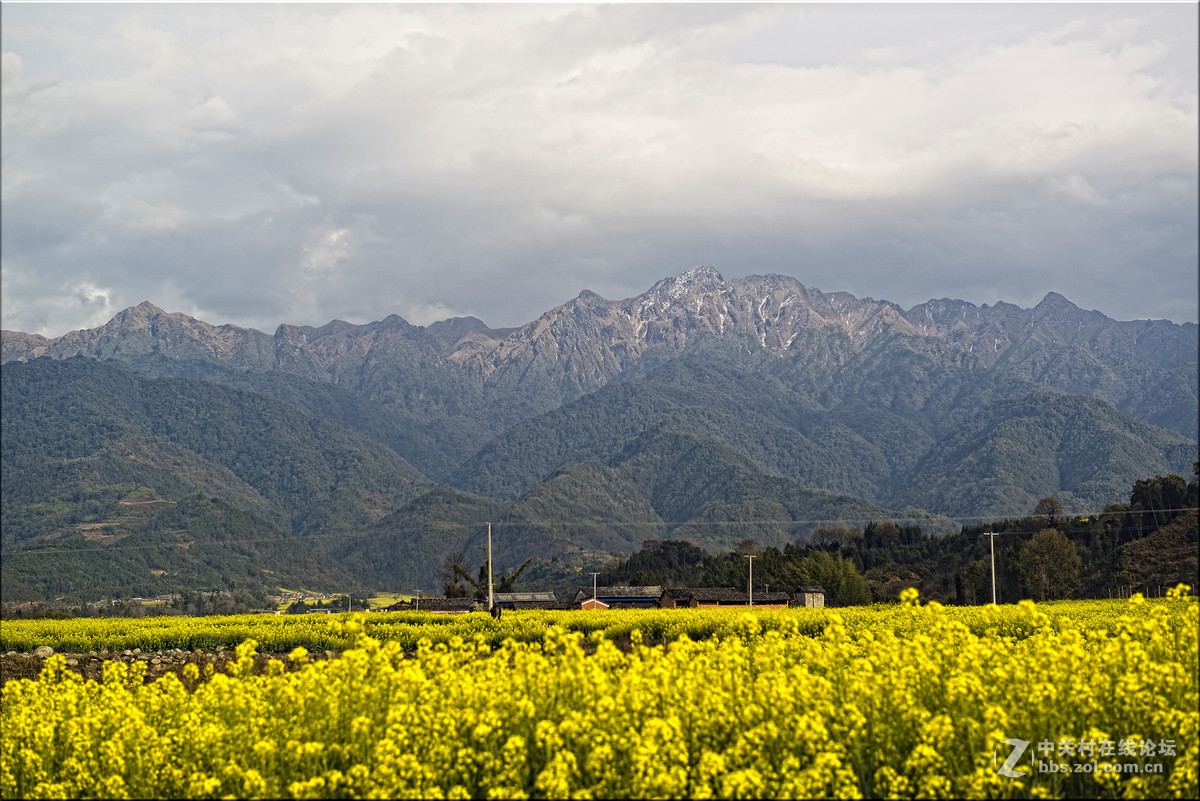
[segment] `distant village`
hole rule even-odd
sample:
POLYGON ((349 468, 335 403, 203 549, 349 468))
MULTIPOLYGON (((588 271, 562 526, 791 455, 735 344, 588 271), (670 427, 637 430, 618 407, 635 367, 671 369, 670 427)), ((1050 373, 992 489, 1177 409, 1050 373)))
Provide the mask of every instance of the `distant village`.
MULTIPOLYGON (((253 610, 256 614, 337 614, 348 610, 390 612, 420 612, 449 615, 491 611, 494 615, 507 610, 610 610, 642 608, 716 608, 749 607, 772 609, 795 607, 822 608, 826 594, 822 587, 805 586, 790 594, 785 592, 742 592, 726 588, 664 588, 660 586, 599 586, 580 588, 570 600, 559 600, 553 591, 494 592, 491 608, 486 601, 469 597, 417 596, 385 606, 370 607, 366 599, 339 594, 286 591, 267 597, 276 607, 253 610)), ((122 605, 146 610, 149 614, 180 613, 172 608, 184 597, 179 594, 165 594, 152 597, 134 597, 125 601, 107 600, 85 603, 76 614, 97 615, 122 605)), ((30 602, 5 605, 0 611, 0 618, 27 616, 42 604, 30 602)), ((194 596, 211 599, 232 597, 229 591, 200 591, 194 596)))
MULTIPOLYGON (((753 607, 771 609, 794 607, 824 607, 824 591, 822 587, 802 586, 793 594, 778 592, 747 593, 723 588, 664 588, 660 586, 601 586, 580 589, 569 601, 559 601, 554 592, 519 592, 493 593, 493 607, 496 611, 537 609, 552 610, 596 610, 650 608, 712 608, 753 607)), ((406 601, 400 601, 385 608, 388 612, 422 611, 434 614, 464 614, 477 611, 488 611, 487 602, 470 598, 424 597, 418 596, 406 601)))

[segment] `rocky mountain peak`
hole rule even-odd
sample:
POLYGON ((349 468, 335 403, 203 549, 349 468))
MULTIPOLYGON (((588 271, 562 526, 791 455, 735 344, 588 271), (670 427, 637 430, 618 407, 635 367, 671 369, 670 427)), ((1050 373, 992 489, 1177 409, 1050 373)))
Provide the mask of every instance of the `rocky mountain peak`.
POLYGON ((864 349, 896 335, 923 338, 942 352, 970 354, 983 367, 997 366, 1031 380, 1133 407, 1141 394, 1103 395, 1110 363, 1125 362, 1140 369, 1183 370, 1179 378, 1181 420, 1195 403, 1196 326, 1157 321, 1119 322, 1079 308, 1060 294, 1051 292, 1032 310, 1005 303, 983 306, 944 297, 904 310, 892 303, 807 287, 787 275, 752 275, 727 281, 714 267, 703 265, 658 282, 637 297, 612 302, 589 290, 520 327, 492 330, 476 318, 457 318, 419 328, 394 315, 363 326, 336 320, 318 328, 283 324, 273 337, 251 329, 210 325, 180 313, 170 314, 147 302, 123 311, 104 326, 51 340, 17 332, 3 332, 3 360, 81 355, 133 360, 151 353, 175 359, 211 360, 241 369, 289 371, 322 381, 385 382, 394 371, 449 371, 481 388, 525 389, 547 404, 575 398, 604 386, 653 349, 665 355, 679 353, 706 338, 740 337, 757 342, 766 352, 815 363, 831 358, 830 343, 864 349), (1070 349, 1071 370, 1060 370, 1066 356, 1048 352, 1049 344, 1070 349))
POLYGON ((1034 324, 1052 323, 1060 327, 1074 331, 1090 325, 1112 322, 1100 312, 1085 310, 1076 305, 1059 293, 1051 292, 1032 310, 1031 319, 1034 324))
POLYGON ((1068 315, 1072 316, 1089 314, 1057 292, 1049 292, 1033 310, 1035 319, 1053 315, 1068 315))
POLYGON ((514 332, 516 328, 491 329, 482 321, 472 316, 452 318, 432 323, 424 328, 423 333, 424 340, 430 343, 443 355, 457 351, 464 352, 469 350, 475 352, 488 349, 514 332))
POLYGON ((1051 291, 1044 296, 1043 300, 1039 303, 1039 307, 1047 306, 1048 307, 1078 308, 1078 307, 1061 294, 1057 292, 1051 291))
POLYGON ((920 328, 926 329, 932 326, 947 326, 968 325, 978 321, 980 314, 980 308, 966 301, 948 298, 932 299, 905 312, 905 318, 920 328))
POLYGON ((0 362, 6 363, 10 361, 24 361, 43 355, 53 341, 40 335, 8 330, 2 330, 0 334, 0 362))
POLYGON ((719 272, 713 267, 702 265, 693 268, 678 276, 664 279, 656 283, 646 294, 652 297, 665 297, 677 299, 690 294, 719 292, 726 287, 725 281, 719 272))

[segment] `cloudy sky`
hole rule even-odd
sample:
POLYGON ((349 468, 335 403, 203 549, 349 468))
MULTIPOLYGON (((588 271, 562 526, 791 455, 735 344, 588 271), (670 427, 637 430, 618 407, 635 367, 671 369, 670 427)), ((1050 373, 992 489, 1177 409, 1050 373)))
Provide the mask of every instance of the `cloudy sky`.
POLYGON ((1118 319, 1197 320, 1197 4, 1023 4, 309 5, 3 4, 2 11, 2 327, 52 336, 95 325, 141 300, 207 320, 273 331, 279 322, 319 325, 336 318, 363 323, 395 313, 416 324, 471 314, 496 327, 518 325, 588 289, 615 300, 640 294, 661 278, 707 263, 727 277, 781 272, 813 287, 913 305, 939 296, 1033 306, 1050 290, 1118 319))

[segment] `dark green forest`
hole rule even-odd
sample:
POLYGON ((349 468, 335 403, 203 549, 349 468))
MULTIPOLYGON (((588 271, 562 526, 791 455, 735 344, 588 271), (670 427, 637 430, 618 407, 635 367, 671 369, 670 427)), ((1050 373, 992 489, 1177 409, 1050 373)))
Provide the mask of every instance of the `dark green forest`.
POLYGON ((746 539, 733 551, 715 554, 683 540, 647 541, 638 552, 609 566, 597 579, 604 584, 731 587, 746 592, 750 576, 747 555, 754 554, 754 587, 792 592, 802 585, 824 586, 828 605, 837 606, 896 600, 903 589, 915 586, 924 598, 951 604, 980 604, 992 601, 991 532, 995 537, 996 600, 1000 601, 1122 597, 1134 592, 1157 596, 1180 583, 1198 587, 1198 506, 1200 502, 1200 460, 1189 482, 1177 473, 1136 481, 1127 503, 1111 504, 1100 514, 1089 518, 1063 516, 1061 504, 1050 497, 1024 517, 968 526, 947 537, 929 536, 917 526, 884 521, 860 528, 819 528, 809 539, 777 548, 746 539))

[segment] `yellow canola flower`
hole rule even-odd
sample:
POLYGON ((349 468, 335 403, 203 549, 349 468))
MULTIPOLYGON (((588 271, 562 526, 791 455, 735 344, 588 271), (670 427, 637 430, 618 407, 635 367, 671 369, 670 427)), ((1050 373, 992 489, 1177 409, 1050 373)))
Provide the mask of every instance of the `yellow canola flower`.
MULTIPOLYGON (((590 612, 507 614, 499 624, 481 615, 457 621, 413 616, 356 615, 335 630, 326 623, 242 628, 229 675, 191 672, 146 683, 142 666, 109 663, 102 682, 83 681, 54 656, 38 679, 9 681, 0 702, 0 798, 105 797, 771 797, 1196 797, 1200 694, 1197 688, 1197 603, 1182 591, 1167 599, 971 608, 921 605, 914 590, 902 605, 842 610, 590 612), (1126 773, 1037 772, 1062 744, 1123 742, 1136 754, 1097 757, 1097 764, 1131 766, 1126 773), (998 772, 1014 740, 1028 742, 1015 779, 998 772), (252 669, 258 650, 287 655, 291 670, 275 659, 261 676, 252 669), (307 651, 342 642, 341 658, 308 662, 307 651)), ((198 621, 191 630, 209 630, 222 621, 198 621)), ((172 628, 162 627, 155 635, 170 642, 172 628)), ((65 625, 61 637, 84 639, 65 625)))

